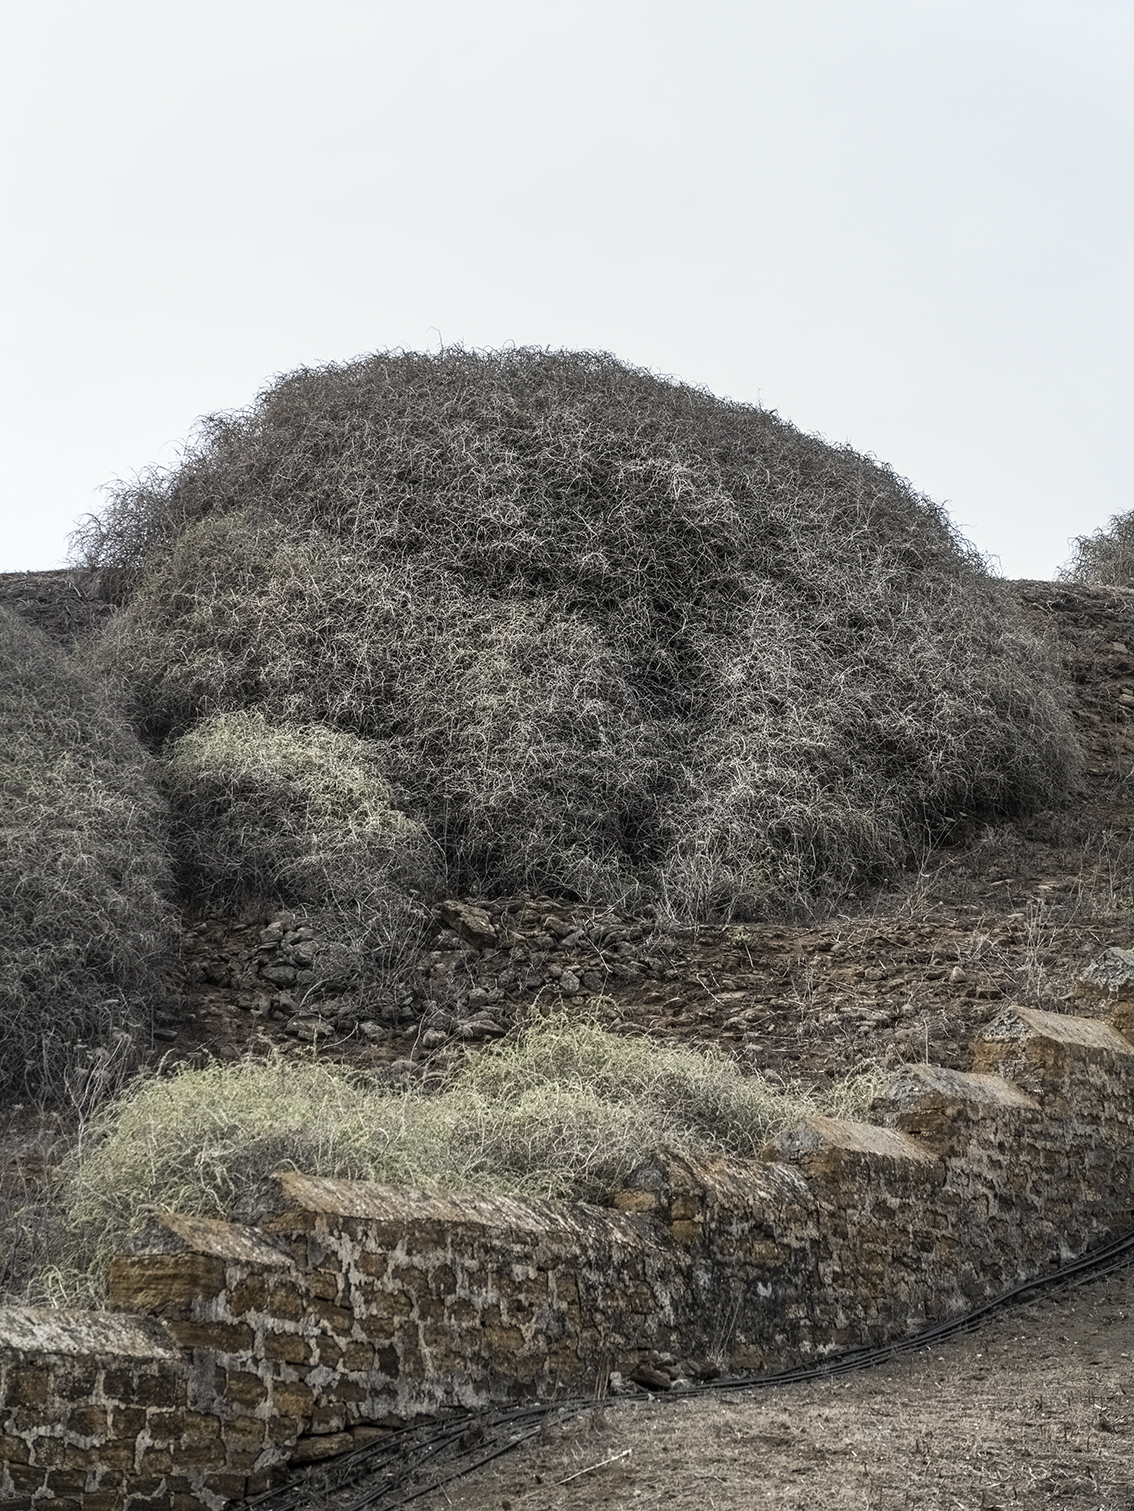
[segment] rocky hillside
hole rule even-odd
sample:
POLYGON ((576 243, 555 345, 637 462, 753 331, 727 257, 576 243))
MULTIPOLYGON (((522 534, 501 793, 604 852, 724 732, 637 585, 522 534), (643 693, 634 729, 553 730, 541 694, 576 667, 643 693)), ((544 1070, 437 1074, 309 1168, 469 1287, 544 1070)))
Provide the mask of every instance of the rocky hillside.
MULTIPOLYGON (((249 916, 187 910, 183 949, 185 997, 158 1009, 153 1031, 152 1059, 195 1063, 269 1052, 330 1057, 380 1069, 394 1079, 443 1077, 470 1047, 500 1038, 526 1014, 560 1002, 584 1004, 620 1031, 722 1045, 744 1065, 820 1085, 867 1060, 889 1066, 912 1058, 959 1064, 973 1030, 1005 998, 1058 1007, 1079 967, 1107 945, 1127 943, 1134 926, 1134 785, 1134 591, 1021 581, 1012 587, 1034 629, 1053 642, 1064 670, 1066 697, 1086 759, 1083 790, 1074 804, 1015 825, 962 827, 915 872, 900 872, 856 908, 804 922, 679 930, 662 927, 650 909, 636 916, 539 896, 449 899, 435 909, 433 927, 390 991, 340 995, 311 987, 315 934, 288 911, 249 916)), ((12 574, 0 579, 0 598, 55 636, 72 639, 107 614, 82 572, 12 574)))

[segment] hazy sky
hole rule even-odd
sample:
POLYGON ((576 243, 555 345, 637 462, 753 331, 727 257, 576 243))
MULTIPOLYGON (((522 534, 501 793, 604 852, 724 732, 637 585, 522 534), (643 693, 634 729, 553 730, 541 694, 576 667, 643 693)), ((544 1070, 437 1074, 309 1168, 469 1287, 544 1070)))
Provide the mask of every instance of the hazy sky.
POLYGON ((248 403, 271 374, 390 346, 530 344, 592 348, 778 411, 802 428, 876 454, 948 507, 965 532, 1011 576, 1052 576, 1072 537, 1132 507, 1130 427, 1134 341, 1134 0, 296 0, 0 0, 3 424, 1 571, 58 565, 75 518, 98 504, 100 483, 173 458, 197 415, 248 403))

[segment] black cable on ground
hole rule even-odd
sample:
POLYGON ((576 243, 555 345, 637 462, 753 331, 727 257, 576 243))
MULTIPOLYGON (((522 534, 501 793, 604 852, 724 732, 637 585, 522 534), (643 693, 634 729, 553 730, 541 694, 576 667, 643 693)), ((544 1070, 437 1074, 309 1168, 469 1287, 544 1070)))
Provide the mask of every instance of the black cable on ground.
POLYGON ((679 1390, 603 1399, 581 1398, 534 1402, 524 1406, 491 1412, 466 1411, 403 1428, 330 1462, 305 1469, 283 1485, 241 1503, 249 1511, 295 1511, 304 1506, 333 1505, 336 1511, 393 1511, 509 1452, 540 1432, 549 1417, 567 1418, 596 1408, 692 1400, 701 1395, 751 1391, 828 1378, 873 1367, 973 1330, 1003 1308, 1100 1279, 1134 1262, 1134 1229, 1044 1277, 1017 1285, 957 1318, 938 1323, 910 1338, 832 1356, 819 1363, 758 1374, 721 1378, 679 1390), (450 1471, 399 1495, 398 1491, 447 1450, 451 1450, 450 1471), (342 1498, 350 1486, 374 1475, 375 1480, 353 1499, 342 1498))

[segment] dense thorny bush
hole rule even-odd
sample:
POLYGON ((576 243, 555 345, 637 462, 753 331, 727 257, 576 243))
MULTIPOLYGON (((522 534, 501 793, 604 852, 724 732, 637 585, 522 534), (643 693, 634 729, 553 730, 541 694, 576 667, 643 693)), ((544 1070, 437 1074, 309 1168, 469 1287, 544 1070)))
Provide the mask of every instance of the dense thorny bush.
POLYGON ((126 682, 144 735, 157 744, 181 737, 203 717, 255 709, 270 719, 358 734, 444 855, 450 888, 497 893, 528 888, 599 900, 650 896, 681 917, 755 916, 772 906, 839 894, 900 863, 962 813, 992 821, 1062 799, 1075 779, 1076 748, 1041 651, 1022 628, 1010 599, 937 508, 879 463, 802 434, 770 413, 649 375, 601 354, 447 351, 439 355, 385 353, 276 380, 248 411, 209 418, 178 466, 118 488, 77 541, 124 607, 98 654, 126 682))
POLYGON ((1072 556, 1059 575, 1069 580, 1101 586, 1134 587, 1134 511, 1110 517, 1106 527, 1090 535, 1074 538, 1072 556))
POLYGON ((136 736, 110 694, 37 630, 7 610, 0 610, 0 782, 4 811, 0 857, 0 894, 4 899, 4 926, 0 933, 0 1096, 91 1104, 132 1069, 148 1036, 154 1002, 171 993, 177 931, 170 899, 167 817, 136 736))

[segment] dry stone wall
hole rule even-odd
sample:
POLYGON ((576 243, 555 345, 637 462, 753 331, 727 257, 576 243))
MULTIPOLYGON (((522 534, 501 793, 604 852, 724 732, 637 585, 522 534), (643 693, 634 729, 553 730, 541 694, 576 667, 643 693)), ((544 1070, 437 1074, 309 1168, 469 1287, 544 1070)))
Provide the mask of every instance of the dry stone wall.
POLYGON ((978 1040, 972 1073, 909 1065, 892 1080, 870 1125, 815 1118, 783 1134, 758 1163, 663 1161, 641 1168, 610 1209, 463 1194, 442 1196, 290 1173, 281 1176, 279 1209, 256 1227, 169 1214, 111 1266, 112 1313, 0 1312, 0 1495, 19 1506, 211 1508, 263 1489, 289 1464, 334 1456, 418 1413, 596 1390, 620 1374, 666 1383, 673 1375, 770 1368, 912 1335, 931 1321, 962 1313, 1015 1283, 1039 1276, 1134 1225, 1134 1045, 1128 1031, 1128 988, 1107 979, 1083 1018, 1010 1008, 978 1040))

